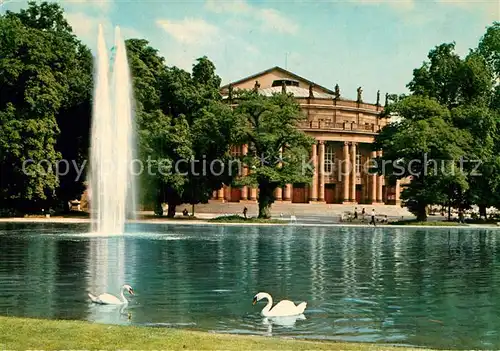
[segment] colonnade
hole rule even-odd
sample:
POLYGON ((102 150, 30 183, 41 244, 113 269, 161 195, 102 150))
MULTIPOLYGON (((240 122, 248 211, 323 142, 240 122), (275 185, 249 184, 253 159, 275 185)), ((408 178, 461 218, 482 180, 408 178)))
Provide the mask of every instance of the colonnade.
MULTIPOLYGON (((362 166, 357 173, 356 164, 356 159, 358 152, 359 143, 346 141, 342 143, 342 158, 336 166, 341 165, 343 169, 338 174, 336 181, 337 186, 342 186, 339 202, 344 203, 357 203, 356 194, 356 185, 361 184, 368 186, 367 199, 367 203, 383 203, 383 191, 384 179, 383 175, 375 174, 362 174, 363 171, 362 166), (361 182, 363 177, 365 177, 365 182, 361 182)), ((312 145, 311 154, 311 161, 314 169, 312 182, 308 196, 309 202, 320 203, 325 203, 325 194, 326 182, 330 180, 325 172, 325 162, 326 142, 323 140, 319 140, 312 145)), ((288 184, 283 188, 278 188, 275 193, 276 201, 291 202, 293 196, 292 192, 293 184, 288 184)), ((257 188, 243 186, 241 189, 240 201, 257 201, 257 188)), ((225 188, 222 188, 214 194, 214 199, 221 200, 225 200, 225 188)), ((396 203, 399 203, 400 185, 398 180, 396 185, 395 194, 396 203)), ((382 156, 382 150, 370 152, 371 159, 382 156)), ((244 144, 242 151, 244 155, 248 152, 248 146, 244 144)), ((249 171, 245 166, 242 171, 243 175, 247 175, 249 171)))

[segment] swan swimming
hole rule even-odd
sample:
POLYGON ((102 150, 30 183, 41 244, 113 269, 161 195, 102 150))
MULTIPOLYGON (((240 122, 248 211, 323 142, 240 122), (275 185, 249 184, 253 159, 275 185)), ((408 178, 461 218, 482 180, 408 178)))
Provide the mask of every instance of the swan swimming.
POLYGON ((97 297, 92 294, 89 293, 88 295, 93 303, 109 305, 117 305, 128 304, 128 301, 124 295, 124 291, 127 290, 127 292, 131 295, 135 295, 133 290, 131 286, 126 284, 121 287, 121 293, 120 295, 121 299, 120 299, 115 296, 108 293, 104 293, 98 296, 97 297))
POLYGON ((272 308, 273 301, 271 295, 264 292, 260 292, 254 296, 253 301, 253 306, 262 299, 267 299, 268 302, 261 312, 262 316, 269 317, 293 316, 302 314, 306 308, 308 302, 303 302, 296 306, 292 301, 287 300, 283 300, 278 303, 272 308))

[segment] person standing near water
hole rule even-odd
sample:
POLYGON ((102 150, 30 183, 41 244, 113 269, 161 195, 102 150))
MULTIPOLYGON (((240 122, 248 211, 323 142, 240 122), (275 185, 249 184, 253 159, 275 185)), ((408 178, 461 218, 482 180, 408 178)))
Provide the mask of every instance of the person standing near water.
POLYGON ((374 226, 376 226, 375 217, 375 211, 376 210, 372 209, 371 216, 371 220, 369 224, 371 225, 373 223, 374 226))

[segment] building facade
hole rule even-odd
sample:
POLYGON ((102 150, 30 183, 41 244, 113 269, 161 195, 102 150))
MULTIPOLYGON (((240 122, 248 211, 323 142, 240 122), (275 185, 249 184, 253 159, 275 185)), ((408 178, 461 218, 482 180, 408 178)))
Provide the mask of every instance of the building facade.
MULTIPOLYGON (((340 95, 340 90, 337 85, 334 91, 328 89, 279 67, 275 67, 221 87, 222 96, 227 97, 231 90, 246 89, 256 89, 259 93, 269 96, 277 92, 292 93, 308 118, 298 126, 317 141, 311 148, 311 160, 314 167, 314 173, 311 184, 289 184, 276 190, 276 201, 297 203, 390 204, 400 204, 400 195, 401 189, 399 181, 394 184, 389 184, 382 175, 370 174, 368 170, 372 159, 382 155, 382 151, 373 151, 372 145, 378 132, 388 123, 388 119, 382 116, 383 108, 380 102, 380 96, 378 92, 376 104, 362 102, 362 89, 358 88, 356 101, 345 99, 340 95)), ((258 189, 245 187, 239 188, 225 186, 214 193, 212 201, 239 202, 257 201, 258 189)), ((233 148, 233 153, 247 153, 246 145, 233 148)))

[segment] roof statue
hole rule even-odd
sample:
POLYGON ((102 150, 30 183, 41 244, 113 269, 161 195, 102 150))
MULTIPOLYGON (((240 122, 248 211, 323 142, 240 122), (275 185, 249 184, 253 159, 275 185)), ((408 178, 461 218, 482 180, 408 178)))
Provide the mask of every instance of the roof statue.
POLYGON ((340 89, 338 84, 335 85, 334 98, 335 100, 339 100, 340 98, 340 89))
POLYGON ((385 96, 385 108, 389 107, 388 106, 388 103, 389 93, 386 93, 385 96))
POLYGON ((380 106, 380 90, 377 91, 377 96, 376 105, 379 106, 380 106))
POLYGON ((362 87, 358 87, 357 92, 357 102, 360 103, 362 102, 362 91, 363 93, 362 87))
POLYGON ((231 83, 228 88, 228 97, 229 101, 232 101, 233 95, 233 86, 231 83))
POLYGON ((286 83, 283 79, 282 86, 282 93, 285 94, 286 94, 286 83))
POLYGON ((311 83, 309 86, 309 98, 314 98, 313 90, 313 86, 311 83))
POLYGON ((257 92, 260 87, 260 84, 257 79, 255 82, 254 88, 255 89, 253 90, 257 92))

